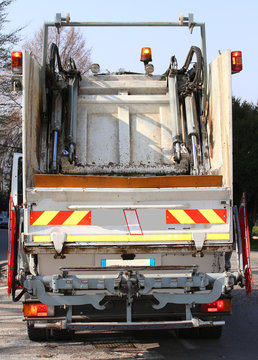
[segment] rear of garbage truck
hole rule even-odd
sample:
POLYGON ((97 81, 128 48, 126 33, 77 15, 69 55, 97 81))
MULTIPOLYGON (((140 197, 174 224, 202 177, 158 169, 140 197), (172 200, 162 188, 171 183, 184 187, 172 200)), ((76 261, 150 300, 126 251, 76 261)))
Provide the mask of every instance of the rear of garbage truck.
MULTIPOLYGON (((232 215, 232 131, 231 88, 232 56, 229 50, 220 55, 208 66, 206 62, 205 24, 194 22, 192 13, 174 23, 73 23, 57 14, 56 22, 44 24, 44 40, 43 67, 25 51, 14 65, 21 65, 22 74, 14 76, 13 88, 23 88, 23 154, 14 158, 23 164, 14 168, 13 184, 22 176, 23 189, 13 186, 11 198, 13 224, 10 228, 11 246, 9 257, 9 291, 16 301, 23 295, 23 310, 31 340, 45 340, 48 336, 67 337, 77 330, 177 329, 180 335, 195 331, 202 335, 218 337, 224 324, 224 316, 231 313, 231 292, 235 284, 243 282, 241 272, 230 271, 230 256, 233 246, 232 215), (69 69, 62 66, 56 45, 51 45, 50 60, 46 57, 47 31, 50 26, 152 26, 189 27, 190 32, 200 30, 202 46, 185 49, 186 62, 180 67, 172 52, 164 75, 154 75, 150 48, 142 48, 143 74, 121 71, 117 73, 100 73, 98 64, 92 64, 92 74, 82 76, 71 61, 69 69)), ((238 56, 234 63, 241 64, 238 56)), ((100 65, 105 67, 103 58, 100 65)))

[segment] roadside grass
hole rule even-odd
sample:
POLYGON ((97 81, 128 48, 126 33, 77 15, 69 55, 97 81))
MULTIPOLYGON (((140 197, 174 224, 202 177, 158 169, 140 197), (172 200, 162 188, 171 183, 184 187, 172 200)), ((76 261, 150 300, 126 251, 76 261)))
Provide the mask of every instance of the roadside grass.
POLYGON ((251 238, 250 244, 251 246, 251 250, 258 250, 258 238, 251 238))

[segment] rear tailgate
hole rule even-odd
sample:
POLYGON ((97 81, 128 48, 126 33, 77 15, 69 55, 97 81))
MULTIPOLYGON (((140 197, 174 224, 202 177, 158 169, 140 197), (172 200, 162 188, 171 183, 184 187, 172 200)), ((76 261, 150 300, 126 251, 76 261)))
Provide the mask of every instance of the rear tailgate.
POLYGON ((38 188, 27 189, 28 208, 25 212, 25 243, 29 246, 55 245, 57 238, 67 246, 105 246, 121 245, 126 246, 146 245, 195 247, 198 252, 205 246, 227 246, 232 243, 231 230, 232 217, 230 203, 230 188, 222 187, 210 187, 142 188, 38 188))

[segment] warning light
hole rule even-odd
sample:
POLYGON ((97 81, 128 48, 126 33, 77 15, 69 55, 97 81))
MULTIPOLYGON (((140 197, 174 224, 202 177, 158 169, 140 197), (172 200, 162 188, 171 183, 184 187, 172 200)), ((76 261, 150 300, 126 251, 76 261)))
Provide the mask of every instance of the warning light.
POLYGON ((152 61, 152 59, 151 48, 147 47, 143 47, 145 48, 142 48, 141 53, 141 57, 140 61, 144 61, 142 62, 147 63, 151 61, 152 61))
POLYGON ((201 304, 201 312, 209 312, 207 313, 216 312, 230 312, 231 308, 231 303, 230 299, 220 299, 212 303, 206 304, 201 304))
POLYGON ((242 52, 240 51, 234 51, 232 52, 231 53, 231 58, 232 74, 237 73, 241 71, 242 71, 242 52))
POLYGON ((54 316, 54 306, 48 306, 44 304, 39 303, 35 304, 27 303, 28 304, 24 304, 24 316, 27 317, 41 317, 54 316))
POLYGON ((22 52, 12 52, 11 57, 11 64, 12 72, 17 74, 21 74, 22 72, 22 52))

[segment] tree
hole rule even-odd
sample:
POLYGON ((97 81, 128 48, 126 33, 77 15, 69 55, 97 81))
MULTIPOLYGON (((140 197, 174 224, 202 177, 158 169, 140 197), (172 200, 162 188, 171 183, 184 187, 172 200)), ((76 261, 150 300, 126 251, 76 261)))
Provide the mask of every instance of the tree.
POLYGON ((234 180, 234 202, 239 205, 242 193, 246 191, 247 197, 247 203, 248 217, 250 226, 253 226, 256 219, 256 215, 258 210, 258 162, 258 106, 246 101, 242 101, 238 98, 233 98, 233 144, 234 154, 233 158, 234 180))
POLYGON ((8 7, 14 0, 0 0, 0 68, 7 68, 10 63, 10 52, 13 45, 16 44, 19 40, 19 34, 22 28, 19 28, 12 31, 8 33, 4 33, 4 25, 8 22, 7 17, 7 11, 6 11, 8 7))
POLYGON ((14 45, 20 40, 19 36, 21 28, 16 29, 10 32, 5 32, 5 26, 8 21, 7 18, 7 12, 8 6, 15 0, 0 0, 0 170, 1 168, 0 176, 0 180, 2 196, 7 196, 10 183, 10 176, 11 162, 13 151, 21 151, 21 117, 20 113, 21 107, 19 97, 11 91, 10 68, 11 52, 14 45))
MULTIPOLYGON (((55 43, 59 49, 59 52, 63 69, 69 64, 70 57, 74 59, 77 69, 83 74, 88 73, 91 63, 91 49, 86 47, 86 41, 83 34, 80 29, 72 28, 74 27, 64 28, 60 28, 59 31, 55 28, 50 27, 48 31, 48 43, 47 48, 49 57, 49 52, 51 43, 55 43)), ((42 64, 42 55, 43 33, 43 29, 39 30, 41 31, 36 32, 32 39, 24 43, 23 48, 34 55, 38 62, 42 64)))

